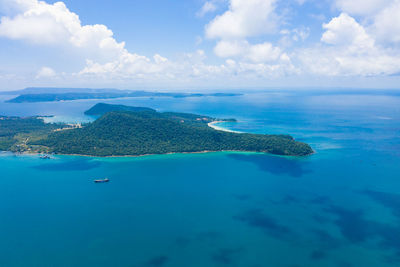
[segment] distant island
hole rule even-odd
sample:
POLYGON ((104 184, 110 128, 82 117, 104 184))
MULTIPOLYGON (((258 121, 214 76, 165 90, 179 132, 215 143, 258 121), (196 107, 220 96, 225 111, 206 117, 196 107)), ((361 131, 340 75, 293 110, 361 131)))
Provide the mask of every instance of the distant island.
POLYGON ((109 99, 127 97, 173 97, 177 98, 196 97, 214 96, 215 97, 237 96, 241 94, 229 93, 212 93, 208 94, 192 93, 177 93, 159 92, 137 91, 127 90, 107 89, 72 88, 28 88, 18 91, 14 91, 0 92, 3 95, 19 95, 5 102, 14 103, 39 102, 70 101, 72 100, 93 99, 109 99))
POLYGON ((98 104, 84 113, 98 117, 94 122, 83 125, 47 124, 39 117, 24 118, 10 117, 0 117, 0 150, 19 152, 69 154, 95 156, 136 156, 152 154, 183 153, 230 151, 262 152, 280 155, 295 156, 302 156, 314 153, 309 145, 295 140, 290 135, 270 135, 226 132, 213 129, 208 124, 217 121, 236 121, 232 119, 225 120, 193 114, 169 112, 158 112, 154 109, 119 105, 98 104))
POLYGON ((99 116, 103 115, 108 112, 115 111, 123 111, 140 112, 144 111, 151 112, 155 112, 155 110, 150 108, 144 107, 137 107, 122 105, 116 105, 101 103, 99 103, 94 106, 88 110, 87 109, 84 113, 85 115, 94 116, 99 116))

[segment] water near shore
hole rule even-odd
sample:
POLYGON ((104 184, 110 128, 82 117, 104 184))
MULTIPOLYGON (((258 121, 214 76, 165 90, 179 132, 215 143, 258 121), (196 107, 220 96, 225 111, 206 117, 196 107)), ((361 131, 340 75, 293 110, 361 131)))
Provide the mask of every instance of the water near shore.
MULTIPOLYGON (((291 158, 254 153, 236 153, 180 154, 147 156, 135 158, 94 158, 74 156, 59 156, 51 160, 42 160, 33 155, 16 156, 9 153, 0 153, 0 266, 290 266, 400 266, 400 97, 394 95, 366 94, 307 94, 299 92, 287 92, 280 94, 249 94, 237 97, 176 99, 172 98, 153 98, 123 99, 106 101, 110 103, 152 107, 162 111, 178 111, 196 113, 222 118, 238 118, 238 123, 225 123, 217 125, 234 131, 260 133, 291 134, 297 139, 311 144, 317 153, 309 157, 291 158), (92 180, 107 177, 111 180, 108 184, 95 184, 92 180)), ((86 121, 91 119, 81 114, 98 101, 73 101, 75 102, 22 104, 0 103, 0 115, 56 115, 55 120, 86 121)))

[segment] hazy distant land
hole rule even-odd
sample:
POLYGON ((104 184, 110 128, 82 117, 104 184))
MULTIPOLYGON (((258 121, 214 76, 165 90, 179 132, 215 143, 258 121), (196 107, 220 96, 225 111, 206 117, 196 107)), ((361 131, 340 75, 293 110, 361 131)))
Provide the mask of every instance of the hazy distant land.
POLYGON ((173 97, 177 98, 194 97, 199 97, 212 96, 216 97, 231 96, 237 96, 241 94, 233 93, 211 93, 207 94, 201 93, 185 93, 163 92, 136 91, 130 90, 106 89, 75 88, 33 88, 28 88, 18 91, 10 91, 0 92, 3 95, 17 95, 17 96, 6 101, 10 103, 40 102, 67 101, 85 99, 109 99, 127 97, 173 97))

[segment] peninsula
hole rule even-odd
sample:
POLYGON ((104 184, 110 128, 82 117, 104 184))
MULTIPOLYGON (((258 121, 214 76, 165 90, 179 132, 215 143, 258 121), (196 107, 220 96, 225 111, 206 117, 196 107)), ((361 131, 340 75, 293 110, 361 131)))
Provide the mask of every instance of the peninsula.
MULTIPOLYGON (((62 124, 46 124, 39 118, 15 118, 3 117, 0 121, 0 129, 8 129, 4 133, 0 132, 0 149, 4 150, 24 152, 42 152, 60 154, 69 154, 95 156, 137 156, 151 154, 184 153, 229 151, 265 152, 279 155, 302 156, 314 153, 309 145, 295 140, 290 135, 272 135, 226 132, 214 129, 207 125, 212 122, 225 120, 195 114, 168 112, 158 112, 154 109, 123 106, 119 105, 97 104, 85 113, 97 117, 94 122, 86 124, 81 127, 73 127, 62 124), (24 133, 17 124, 32 124, 33 127, 24 127, 24 133)), ((235 119, 228 119, 229 122, 235 119)))

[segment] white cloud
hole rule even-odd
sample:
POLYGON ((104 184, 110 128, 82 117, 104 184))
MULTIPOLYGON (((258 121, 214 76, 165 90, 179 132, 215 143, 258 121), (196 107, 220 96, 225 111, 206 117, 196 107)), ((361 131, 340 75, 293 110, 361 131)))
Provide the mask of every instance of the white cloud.
POLYGON ((303 66, 304 71, 320 75, 335 76, 368 76, 391 75, 400 72, 400 51, 386 47, 377 45, 373 36, 361 25, 352 17, 344 13, 338 17, 334 18, 328 23, 322 26, 326 30, 322 36, 321 41, 330 46, 318 46, 297 51, 298 58, 303 66))
POLYGON ((42 67, 38 72, 36 76, 36 79, 44 78, 48 78, 55 77, 56 75, 56 73, 52 68, 48 67, 42 67))
POLYGON ((400 43, 400 1, 396 0, 385 8, 379 13, 378 13, 374 19, 374 24, 372 27, 372 29, 378 38, 381 42, 385 42, 400 43))
POLYGON ((279 59, 279 60, 273 63, 262 63, 242 62, 238 62, 232 65, 228 65, 228 63, 234 63, 232 62, 227 62, 227 66, 230 66, 230 70, 238 76, 240 77, 253 78, 263 78, 265 79, 282 77, 290 75, 294 75, 299 73, 299 69, 294 66, 289 58, 287 54, 282 54, 279 59))
POLYGON ((217 7, 215 3, 211 1, 206 1, 202 7, 196 14, 198 17, 202 17, 207 14, 212 12, 216 11, 217 7))
POLYGON ((296 42, 303 42, 309 37, 310 33, 310 29, 307 27, 299 27, 301 28, 288 29, 284 29, 279 32, 282 36, 280 40, 279 41, 279 45, 283 47, 287 47, 291 46, 296 42))
POLYGON ((341 10, 353 16, 358 16, 363 23, 364 28, 373 36, 375 40, 384 46, 393 43, 400 43, 400 0, 354 0, 350 1, 344 0, 336 0, 336 6, 341 10))
POLYGON ((267 42, 259 44, 251 45, 247 41, 243 40, 236 40, 232 41, 222 40, 217 43, 214 49, 215 54, 220 57, 225 58, 239 58, 246 61, 250 61, 256 63, 267 62, 274 61, 278 59, 282 53, 281 49, 272 45, 272 44, 267 42))
MULTIPOLYGON (((104 25, 82 25, 78 15, 70 11, 62 1, 52 4, 36 0, 9 0, 14 11, 0 20, 0 36, 11 39, 27 41, 36 45, 45 45, 66 48, 84 56, 81 68, 74 73, 57 73, 49 67, 42 67, 36 76, 38 82, 57 77, 65 81, 69 79, 76 81, 112 82, 117 81, 169 82, 168 84, 185 83, 190 84, 197 81, 214 81, 222 83, 236 79, 244 82, 298 74, 330 76, 369 76, 392 75, 400 72, 400 50, 396 45, 400 40, 400 0, 383 1, 373 0, 335 1, 343 13, 322 25, 324 32, 318 42, 307 48, 294 48, 292 44, 306 40, 310 33, 310 29, 301 25, 291 28, 286 24, 278 22, 281 17, 275 7, 277 0, 229 0, 229 7, 227 11, 216 17, 204 28, 206 37, 217 40, 213 52, 224 61, 219 64, 206 64, 206 53, 202 50, 184 54, 176 60, 168 59, 158 54, 148 57, 128 51, 124 43, 116 40, 111 29, 104 25), (266 34, 280 33, 268 40, 266 34), (279 31, 279 25, 286 25, 285 29, 279 31), (363 6, 357 10, 356 4, 363 6)), ((215 11, 216 7, 225 0, 208 0, 200 11, 202 15, 215 11)), ((30 71, 33 79, 35 74, 30 71)), ((304 47, 309 42, 303 42, 304 47)))
POLYGON ((281 56, 282 52, 280 48, 278 47, 274 47, 271 43, 265 42, 265 43, 253 45, 250 46, 249 49, 247 56, 246 56, 250 61, 255 62, 268 62, 277 60, 281 56))
POLYGON ((153 58, 155 62, 155 63, 159 64, 168 62, 168 59, 164 57, 160 56, 162 55, 157 54, 153 56, 153 58))
POLYGON ((329 23, 323 24, 323 28, 326 30, 323 34, 321 40, 323 42, 334 45, 338 45, 353 46, 357 48, 369 48, 374 46, 374 40, 367 34, 365 30, 356 20, 345 13, 341 13, 339 17, 334 17, 329 23))
POLYGON ((249 45, 247 41, 225 41, 223 40, 218 42, 214 49, 215 54, 220 57, 224 58, 231 57, 236 57, 243 54, 247 49, 249 45))
POLYGON ((335 4, 338 9, 352 16, 355 16, 361 20, 363 25, 371 35, 374 35, 374 38, 382 44, 389 43, 395 43, 400 42, 400 0, 354 0, 350 1, 346 0, 335 0, 335 4))
POLYGON ((360 24, 353 18, 343 13, 339 18, 334 18, 329 24, 323 25, 328 30, 323 36, 322 41, 329 42, 335 39, 339 42, 351 42, 353 46, 369 48, 369 56, 375 53, 375 57, 379 57, 376 63, 377 68, 384 68, 379 64, 384 58, 388 65, 382 73, 391 73, 387 69, 397 69, 393 64, 397 63, 397 58, 399 54, 399 50, 396 46, 400 41, 400 0, 354 0, 350 1, 342 0, 336 0, 336 6, 343 11, 347 12, 351 15, 358 16, 362 24, 360 24), (376 52, 371 53, 374 49, 376 52))
POLYGON ((338 7, 341 11, 354 15, 370 15, 378 13, 380 10, 392 2, 394 1, 392 0, 336 0, 335 4, 336 4, 337 9, 338 7))
POLYGON ((292 30, 292 39, 295 41, 304 41, 309 37, 310 33, 310 29, 308 27, 305 27, 301 28, 296 28, 292 30))
POLYGON ((357 53, 342 47, 343 48, 331 47, 314 47, 297 51, 298 59, 301 63, 303 73, 326 76, 365 76, 386 76, 396 74, 400 72, 400 53, 375 47, 361 53, 357 53))
POLYGON ((242 38, 254 36, 271 32, 276 29, 277 19, 275 12, 275 4, 276 0, 230 0, 229 10, 213 19, 206 27, 206 36, 209 38, 219 38, 223 39, 242 38))
POLYGON ((63 2, 57 2, 53 4, 48 4, 44 1, 30 0, 17 0, 12 2, 14 5, 19 7, 19 13, 12 17, 2 17, 0 23, 0 36, 6 37, 12 39, 23 40, 38 44, 56 45, 62 47, 68 46, 77 49, 81 50, 92 57, 92 60, 99 59, 106 61, 122 55, 126 51, 124 42, 117 42, 113 37, 113 32, 104 25, 82 25, 78 15, 70 11, 63 2))
POLYGON ((116 41, 113 36, 113 32, 104 25, 82 25, 78 15, 70 11, 63 2, 57 2, 53 4, 48 4, 44 1, 32 0, 17 0, 12 3, 21 11, 15 17, 5 17, 1 18, 0 27, 0 36, 6 37, 12 39, 26 40, 38 44, 51 44, 59 46, 68 46, 82 51, 90 57, 86 59, 87 65, 79 74, 98 74, 123 72, 127 75, 149 73, 153 73, 158 71, 162 71, 167 60, 159 55, 155 55, 152 60, 146 57, 131 53, 125 48, 125 43, 116 41))
MULTIPOLYGON (((224 13, 214 18, 205 28, 207 38, 213 38, 220 39, 214 48, 214 52, 218 57, 225 58, 232 58, 239 60, 239 64, 243 63, 241 68, 243 69, 244 64, 270 63, 274 61, 278 61, 283 52, 279 47, 274 46, 269 42, 263 42, 255 44, 251 44, 246 37, 259 36, 271 32, 276 29, 277 19, 278 16, 275 13, 275 4, 276 0, 230 0, 229 9, 224 13)), ((253 68, 253 65, 247 65, 246 69, 257 69, 259 73, 260 68, 253 68)))
POLYGON ((7 37, 13 39, 22 39, 37 43, 56 43, 65 40, 68 36, 68 30, 67 26, 75 24, 78 22, 80 24, 79 19, 76 15, 68 11, 63 2, 58 2, 53 5, 49 5, 44 2, 32 1, 17 1, 17 3, 21 3, 20 8, 23 13, 21 13, 12 18, 8 17, 2 17, 0 23, 0 36, 7 37))

